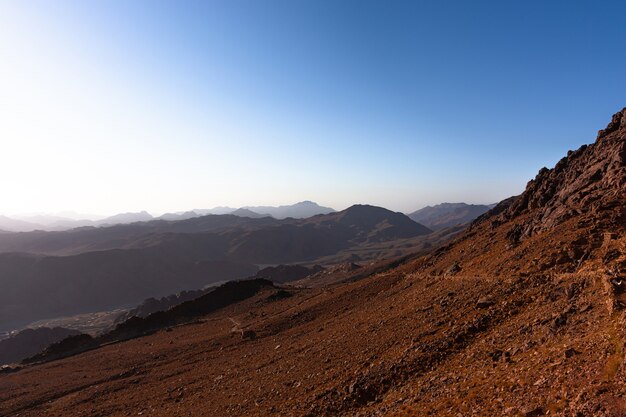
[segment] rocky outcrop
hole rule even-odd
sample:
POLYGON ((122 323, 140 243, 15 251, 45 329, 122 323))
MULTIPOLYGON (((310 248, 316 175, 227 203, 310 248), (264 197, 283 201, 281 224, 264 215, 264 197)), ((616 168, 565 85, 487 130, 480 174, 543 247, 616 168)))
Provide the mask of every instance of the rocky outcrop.
POLYGON ((600 225, 614 224, 624 217, 624 206, 626 195, 626 121, 626 108, 614 115, 606 129, 600 131, 596 142, 590 145, 584 145, 575 151, 571 151, 555 165, 553 169, 542 168, 534 179, 529 182, 524 193, 514 200, 508 208, 495 219, 500 222, 508 221, 525 214, 531 215, 520 233, 520 238, 524 238, 556 226, 573 217, 579 217, 591 213, 600 225))
POLYGON ((626 212, 626 108, 615 114, 606 129, 600 131, 595 142, 570 152, 551 169, 542 168, 534 179, 528 182, 526 189, 521 195, 504 200, 488 212, 476 219, 462 236, 453 243, 440 249, 424 262, 423 268, 437 275, 446 273, 447 268, 456 262, 463 267, 464 273, 493 274, 528 274, 547 271, 558 272, 574 272, 585 268, 588 263, 605 265, 609 269, 620 269, 620 256, 607 255, 607 251, 619 252, 619 244, 609 242, 617 242, 625 235, 626 212))

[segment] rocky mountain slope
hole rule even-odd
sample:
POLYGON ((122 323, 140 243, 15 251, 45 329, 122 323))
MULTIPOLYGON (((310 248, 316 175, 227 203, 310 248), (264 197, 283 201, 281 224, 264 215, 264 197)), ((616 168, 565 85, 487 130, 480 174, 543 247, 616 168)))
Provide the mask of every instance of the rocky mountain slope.
POLYGON ((459 269, 467 273, 489 271, 496 275, 513 272, 523 275, 548 271, 553 273, 584 271, 586 266, 595 267, 601 262, 607 270, 624 270, 626 266, 619 250, 619 238, 626 224, 626 143, 626 122, 623 111, 616 114, 606 129, 599 132, 596 142, 590 145, 584 145, 575 151, 571 151, 551 169, 542 168, 534 180, 530 180, 523 194, 504 201, 476 220, 455 245, 442 250, 432 256, 427 263, 432 271, 456 263, 459 269))
POLYGON ((584 416, 621 417, 626 415, 626 368, 623 361, 626 338, 625 298, 626 224, 625 218, 626 112, 619 112, 594 143, 571 153, 551 170, 543 169, 522 194, 497 205, 452 242, 424 256, 396 260, 381 268, 350 268, 308 277, 289 290, 290 297, 270 297, 277 289, 266 286, 244 300, 206 314, 200 320, 49 363, 30 366, 0 377, 0 414, 28 416, 49 415, 97 415, 344 416, 584 416), (243 330, 253 332, 254 338, 244 337, 243 330))

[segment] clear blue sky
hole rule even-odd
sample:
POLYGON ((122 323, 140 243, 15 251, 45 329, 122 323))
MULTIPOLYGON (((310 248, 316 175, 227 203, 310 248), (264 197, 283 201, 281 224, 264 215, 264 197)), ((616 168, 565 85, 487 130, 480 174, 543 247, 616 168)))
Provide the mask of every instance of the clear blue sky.
POLYGON ((569 150, 590 142, 615 112, 626 105, 626 2, 526 1, 197 1, 0 1, 0 118, 2 209, 4 213, 73 210, 104 214, 145 209, 154 213, 226 205, 285 204, 307 199, 340 209, 355 203, 371 203, 404 212, 444 201, 488 203, 519 193, 542 166, 551 166, 569 150))

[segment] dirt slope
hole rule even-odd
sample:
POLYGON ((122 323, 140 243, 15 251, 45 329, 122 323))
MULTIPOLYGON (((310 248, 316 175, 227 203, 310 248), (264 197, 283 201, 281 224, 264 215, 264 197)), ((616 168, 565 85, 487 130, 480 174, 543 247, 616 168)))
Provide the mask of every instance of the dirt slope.
POLYGON ((206 317, 203 322, 106 347, 66 359, 32 367, 0 377, 0 414, 41 415, 177 415, 232 416, 281 415, 423 415, 430 410, 436 415, 518 415, 529 405, 546 410, 560 410, 566 415, 618 415, 623 408, 624 374, 621 364, 623 327, 607 308, 605 291, 597 277, 564 275, 554 278, 501 279, 428 277, 397 271, 332 289, 293 290, 294 296, 273 302, 270 291, 206 317), (243 340, 233 324, 256 332, 256 340, 243 340))

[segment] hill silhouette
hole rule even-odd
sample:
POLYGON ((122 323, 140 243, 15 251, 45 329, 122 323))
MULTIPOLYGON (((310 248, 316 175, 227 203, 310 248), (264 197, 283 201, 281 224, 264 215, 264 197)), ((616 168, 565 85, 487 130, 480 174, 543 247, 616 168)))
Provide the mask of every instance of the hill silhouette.
POLYGON ((160 297, 183 290, 196 289, 215 282, 250 276, 256 272, 256 264, 274 264, 310 261, 370 242, 378 242, 423 235, 430 231, 399 213, 372 206, 354 206, 341 212, 304 219, 277 220, 269 217, 255 219, 230 215, 211 215, 179 221, 155 220, 111 227, 78 229, 62 232, 34 232, 0 237, 0 249, 12 252, 0 253, 0 283, 5 290, 0 296, 0 329, 10 329, 16 325, 47 318, 103 310, 140 302, 149 297, 160 297))
POLYGON ((5 232, 21 232, 35 230, 41 228, 41 225, 34 223, 16 219, 13 219, 6 216, 0 216, 0 230, 3 230, 5 232))
POLYGON ((52 328, 25 329, 6 339, 0 341, 0 365, 7 364, 18 363, 27 358, 39 353, 52 344, 59 342, 67 337, 79 335, 80 332, 68 329, 58 327, 52 328))
POLYGON ((260 218, 267 217, 270 215, 264 214, 260 214, 253 211, 249 209, 242 208, 235 210, 229 214, 241 217, 256 218, 260 218))
POLYGON ((256 213, 268 215, 278 219, 293 218, 299 219, 306 218, 321 214, 328 214, 336 211, 331 208, 321 206, 314 202, 310 201, 304 201, 289 205, 284 205, 276 207, 270 206, 247 206, 242 209, 247 209, 256 213))
POLYGON ((477 205, 462 203, 444 203, 433 206, 428 206, 407 215, 409 218, 434 230, 439 230, 447 227, 451 227, 468 223, 472 221, 489 210, 494 205, 477 205))

